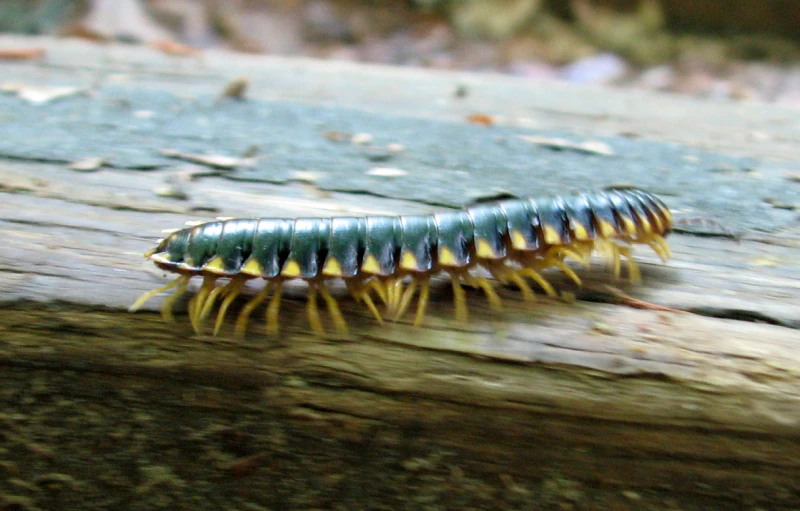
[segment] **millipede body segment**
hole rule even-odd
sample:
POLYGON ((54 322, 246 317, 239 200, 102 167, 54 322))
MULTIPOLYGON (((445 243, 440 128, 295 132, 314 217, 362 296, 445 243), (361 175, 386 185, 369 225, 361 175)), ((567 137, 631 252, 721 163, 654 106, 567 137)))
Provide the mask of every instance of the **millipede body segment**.
POLYGON ((189 316, 194 329, 199 333, 215 306, 219 302, 214 329, 218 334, 229 308, 249 279, 264 279, 268 283, 242 307, 235 324, 235 334, 244 335, 252 312, 266 301, 267 333, 277 333, 280 300, 284 281, 302 278, 309 286, 307 312, 311 326, 318 335, 325 335, 318 307, 318 295, 324 300, 337 332, 347 332, 347 325, 325 282, 341 278, 355 299, 365 304, 378 321, 402 319, 418 295, 414 323, 421 324, 428 301, 430 277, 443 272, 449 274, 454 294, 456 317, 466 321, 467 309, 463 284, 484 290, 493 309, 501 306, 492 280, 470 271, 481 266, 498 282, 517 286, 526 300, 534 297, 531 280, 550 296, 556 293, 540 271, 555 266, 580 285, 580 278, 564 261, 569 258, 586 264, 594 252, 606 257, 618 277, 625 259, 630 280, 639 280, 639 272, 630 252, 633 244, 647 244, 665 261, 670 253, 664 238, 672 229, 672 214, 660 199, 647 192, 628 186, 540 199, 505 200, 429 215, 283 219, 279 218, 230 219, 210 222, 174 231, 145 255, 161 269, 181 275, 170 284, 141 296, 130 309, 134 311, 153 296, 173 287, 178 290, 163 302, 162 315, 171 320, 173 303, 185 292, 192 277, 202 276, 202 284, 189 303, 189 316))

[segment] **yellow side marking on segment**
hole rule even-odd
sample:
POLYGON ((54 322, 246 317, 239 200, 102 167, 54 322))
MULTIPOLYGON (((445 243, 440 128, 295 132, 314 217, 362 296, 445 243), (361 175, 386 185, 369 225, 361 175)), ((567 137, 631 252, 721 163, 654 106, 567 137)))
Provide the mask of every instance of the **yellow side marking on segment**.
POLYGON ((367 273, 377 275, 381 274, 381 270, 380 265, 377 259, 374 255, 370 254, 364 258, 361 267, 361 271, 367 273))
POLYGON ((228 274, 226 270, 225 271, 224 261, 221 257, 217 256, 211 260, 206 263, 201 270, 220 275, 228 274))
POLYGON ((264 270, 263 266, 258 260, 254 258, 250 258, 240 270, 240 273, 257 277, 262 277, 264 270))
POLYGON ((298 278, 301 274, 301 269, 297 261, 293 260, 290 260, 285 263, 280 275, 291 278, 298 278))
POLYGON ((323 275, 327 276, 336 277, 342 277, 343 275, 342 269, 339 261, 335 258, 329 256, 325 263, 322 271, 323 275))
POLYGON ((419 270, 418 262, 415 257, 413 253, 406 251, 401 255, 401 259, 400 268, 413 271, 419 270))

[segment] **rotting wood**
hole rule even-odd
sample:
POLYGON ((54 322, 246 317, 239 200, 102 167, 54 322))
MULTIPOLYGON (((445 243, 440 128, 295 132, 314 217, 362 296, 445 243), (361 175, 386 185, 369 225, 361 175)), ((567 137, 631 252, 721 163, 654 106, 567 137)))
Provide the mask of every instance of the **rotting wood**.
POLYGON ((430 317, 421 331, 404 324, 378 327, 362 308, 344 298, 343 308, 354 329, 351 337, 322 340, 311 336, 305 326, 302 286, 291 292, 282 312, 287 333, 280 340, 266 339, 257 320, 245 342, 192 335, 186 318, 164 325, 156 314, 157 300, 144 313, 128 314, 124 309, 140 294, 165 280, 140 257, 162 230, 179 226, 186 220, 218 215, 300 216, 379 212, 413 213, 431 210, 427 205, 372 197, 318 192, 302 185, 279 186, 206 178, 186 183, 191 202, 154 196, 163 175, 110 170, 87 174, 43 163, 4 160, 0 165, 0 232, 4 239, 0 270, 0 391, 5 407, 0 418, 5 450, 0 457, 5 499, 26 499, 40 508, 100 508, 132 501, 133 508, 308 508, 461 509, 470 507, 519 509, 564 508, 741 509, 742 505, 778 508, 793 506, 800 492, 800 386, 798 248, 800 233, 796 229, 731 240, 676 235, 669 240, 675 255, 666 266, 642 249, 644 283, 624 291, 639 299, 676 309, 718 316, 641 310, 614 303, 614 296, 597 290, 612 283, 600 267, 584 273, 588 289, 579 292, 573 305, 542 298, 535 304, 521 303, 514 291, 502 290, 506 311, 488 312, 482 295, 470 293, 470 324, 455 324, 446 285, 437 287, 430 317))

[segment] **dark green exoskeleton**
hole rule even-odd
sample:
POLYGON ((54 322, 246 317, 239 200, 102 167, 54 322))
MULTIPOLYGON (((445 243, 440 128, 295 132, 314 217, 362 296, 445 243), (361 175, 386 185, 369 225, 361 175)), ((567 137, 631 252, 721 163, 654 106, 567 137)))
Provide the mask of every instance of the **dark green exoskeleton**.
POLYGON ((165 287, 144 294, 130 309, 135 310, 156 294, 176 286, 178 290, 163 303, 162 314, 169 320, 174 302, 185 291, 192 276, 203 276, 202 285, 189 304, 189 318, 198 333, 216 303, 220 302, 214 332, 218 334, 230 305, 249 279, 266 279, 267 285, 244 305, 235 324, 235 333, 244 336, 251 313, 269 297, 266 313, 267 331, 276 334, 283 282, 299 278, 309 283, 308 316, 314 332, 325 335, 317 304, 318 295, 323 298, 338 332, 347 332, 347 325, 325 281, 343 278, 351 294, 369 308, 380 323, 385 316, 396 321, 403 317, 414 298, 418 294, 415 325, 421 324, 428 301, 430 276, 443 272, 450 274, 455 300, 457 319, 465 320, 468 312, 462 283, 484 290, 493 308, 501 307, 491 279, 474 275, 469 271, 477 266, 487 269, 496 280, 517 286, 526 300, 535 296, 528 282, 532 278, 548 295, 556 292, 540 272, 549 267, 558 267, 579 285, 580 277, 564 262, 568 258, 586 263, 594 252, 610 259, 615 275, 620 275, 622 258, 627 261, 629 279, 638 281, 639 271, 631 255, 632 244, 649 244, 664 261, 670 254, 664 238, 672 229, 670 210, 656 196, 636 188, 620 187, 599 191, 540 199, 508 200, 429 215, 283 219, 238 219, 210 222, 175 231, 145 255, 159 267, 181 276, 165 287), (375 293, 387 309, 382 315, 372 297, 375 293), (226 285, 217 285, 218 279, 226 279, 226 285))

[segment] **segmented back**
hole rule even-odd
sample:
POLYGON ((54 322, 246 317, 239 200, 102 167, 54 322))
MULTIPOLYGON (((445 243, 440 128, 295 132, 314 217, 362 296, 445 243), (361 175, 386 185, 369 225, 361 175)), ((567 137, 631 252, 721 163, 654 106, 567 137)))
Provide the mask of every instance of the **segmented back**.
MULTIPOLYGON (((564 262, 567 257, 584 262, 596 251, 610 258, 615 274, 620 274, 620 258, 627 259, 630 277, 638 280, 638 271, 630 255, 631 244, 648 244, 665 260, 669 254, 664 238, 672 228, 671 212, 656 196, 635 188, 612 188, 600 191, 537 199, 507 200, 428 215, 279 219, 272 218, 236 219, 206 223, 175 231, 145 255, 161 268, 182 275, 173 285, 183 292, 191 276, 203 275, 203 284, 190 305, 190 319, 198 331, 217 300, 222 298, 216 329, 220 328, 226 309, 248 279, 261 278, 270 282, 241 312, 247 315, 272 292, 272 307, 277 308, 282 282, 291 278, 309 281, 309 317, 316 332, 324 333, 316 306, 317 291, 324 297, 339 331, 347 327, 323 281, 341 277, 356 299, 364 302, 380 322, 384 319, 372 299, 373 292, 385 303, 387 315, 394 319, 402 318, 419 287, 419 297, 415 323, 421 323, 427 301, 429 276, 442 272, 450 273, 455 296, 457 317, 467 318, 461 282, 484 289, 492 305, 499 307, 499 300, 489 280, 469 273, 476 265, 486 268, 498 281, 515 284, 529 300, 534 295, 526 280, 533 279, 548 295, 555 292, 539 272, 549 267, 558 267, 579 284, 581 279, 564 262), (231 280, 224 286, 214 286, 222 276, 231 280)), ((277 311, 267 321, 269 331, 277 331, 277 311)), ((247 316, 240 316, 236 326, 241 334, 246 327, 247 316)), ((145 295, 133 305, 135 309, 161 289, 145 295)), ((164 315, 170 318, 172 301, 166 301, 164 315)))

